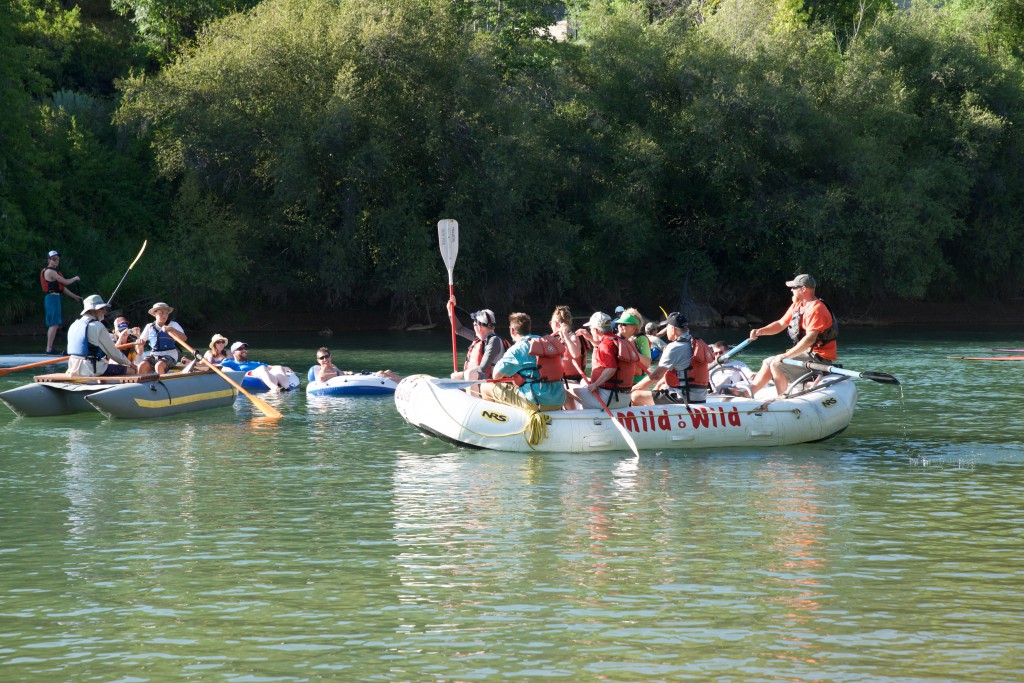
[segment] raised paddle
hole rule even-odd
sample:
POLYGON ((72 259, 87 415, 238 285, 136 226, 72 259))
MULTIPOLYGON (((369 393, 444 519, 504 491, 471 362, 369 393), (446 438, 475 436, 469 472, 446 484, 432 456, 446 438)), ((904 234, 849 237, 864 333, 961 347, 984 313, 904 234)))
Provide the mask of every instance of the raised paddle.
MULTIPOLYGON (((268 418, 277 419, 284 417, 282 413, 261 399, 253 395, 236 382, 222 370, 214 364, 207 364, 210 368, 241 393, 245 396, 268 418)), ((175 330, 166 327, 165 330, 177 343, 197 357, 198 353, 183 340, 180 338, 175 330)))
POLYGON ((881 383, 900 385, 899 380, 895 377, 886 373, 868 371, 860 372, 848 370, 834 366, 786 358, 782 362, 791 365, 828 373, 832 373, 860 379, 866 379, 881 383))
MULTIPOLYGON (((69 360, 70 356, 66 355, 49 358, 44 360, 10 368, 6 368, 0 369, 0 376, 44 366, 61 362, 65 362, 69 360)), ((125 349, 134 346, 134 342, 117 345, 117 349, 125 349)))
POLYGON ((143 244, 138 254, 131 264, 111 295, 106 301, 109 306, 112 301, 135 264, 138 262, 146 248, 148 240, 144 240, 143 244))
MULTIPOLYGON (((453 271, 459 248, 458 223, 455 219, 443 219, 437 223, 440 250, 448 275, 449 292, 450 298, 454 298, 453 281, 453 271)), ((453 357, 453 372, 458 372, 455 322, 454 318, 450 320, 453 357)))
POLYGON ((710 367, 713 368, 722 365, 729 360, 735 355, 737 354, 754 340, 754 338, 748 338, 735 346, 726 353, 718 357, 710 367))
MULTIPOLYGON (((617 419, 612 413, 605 402, 600 397, 598 387, 591 389, 591 395, 595 397, 608 416, 611 418, 612 423, 621 434, 632 452, 633 452, 638 460, 640 456, 639 452, 634 440, 626 429, 617 419)), ((586 375, 579 363, 573 358, 573 365, 580 374, 580 381, 586 387, 590 388, 586 375)))

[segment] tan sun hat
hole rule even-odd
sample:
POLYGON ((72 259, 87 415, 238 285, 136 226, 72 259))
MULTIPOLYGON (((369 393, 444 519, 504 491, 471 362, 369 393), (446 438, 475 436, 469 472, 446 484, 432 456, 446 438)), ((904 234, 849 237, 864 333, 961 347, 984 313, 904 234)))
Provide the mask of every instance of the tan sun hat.
POLYGON ((217 342, 222 341, 226 343, 229 341, 226 337, 218 333, 213 336, 209 345, 209 349, 212 351, 215 350, 215 345, 216 347, 217 342))
POLYGON ((172 313, 174 309, 165 302, 157 302, 148 310, 149 314, 155 316, 155 312, 158 310, 164 309, 168 311, 168 314, 172 313))

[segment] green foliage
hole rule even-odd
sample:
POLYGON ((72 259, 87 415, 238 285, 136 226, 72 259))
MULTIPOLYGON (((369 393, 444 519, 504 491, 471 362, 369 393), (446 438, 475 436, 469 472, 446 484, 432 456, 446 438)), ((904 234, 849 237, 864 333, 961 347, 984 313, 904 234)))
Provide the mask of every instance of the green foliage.
POLYGON ((136 26, 139 34, 149 45, 157 57, 162 60, 170 58, 177 49, 192 40, 205 25, 213 20, 246 10, 258 4, 259 0, 111 0, 111 9, 130 18, 136 26))
MULTIPOLYGON (((699 3, 593 0, 571 6, 580 38, 558 43, 539 34, 553 19, 541 2, 499 3, 482 0, 268 0, 255 6, 219 2, 175 4, 176 28, 149 26, 139 35, 162 43, 168 62, 149 74, 128 42, 49 2, 24 0, 21 13, 0 14, 0 65, 7 109, 0 113, 2 236, 15 251, 0 256, 7 318, 37 306, 32 286, 37 255, 56 244, 72 255, 67 267, 100 292, 113 286, 145 237, 157 236, 146 259, 170 268, 142 269, 124 286, 124 301, 172 298, 198 318, 234 308, 240 297, 254 306, 360 308, 389 306, 399 316, 442 311, 445 274, 436 244, 436 220, 454 216, 462 226, 457 282, 464 304, 531 310, 569 299, 599 309, 613 299, 651 307, 680 299, 705 300, 720 308, 780 305, 775 290, 763 287, 795 272, 812 271, 840 303, 887 298, 1019 296, 1024 285, 1024 227, 1020 224, 1022 70, 1006 6, 962 3, 941 8, 764 1, 699 3), (115 104, 101 85, 132 69, 115 104), (110 46, 117 56, 105 64, 97 46, 110 46)), ((162 14, 162 3, 124 1, 136 24, 162 14)))

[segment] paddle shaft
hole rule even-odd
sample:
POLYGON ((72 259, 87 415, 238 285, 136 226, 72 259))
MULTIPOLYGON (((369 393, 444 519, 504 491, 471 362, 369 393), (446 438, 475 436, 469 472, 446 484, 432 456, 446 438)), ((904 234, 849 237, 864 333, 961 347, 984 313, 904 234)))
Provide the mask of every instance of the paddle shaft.
POLYGON ((713 368, 722 365, 729 360, 735 355, 737 354, 754 340, 754 338, 748 338, 740 343, 718 358, 715 361, 710 367, 713 368))
POLYGON ((832 373, 860 379, 866 379, 881 383, 893 384, 900 385, 899 380, 890 374, 886 373, 868 371, 860 372, 848 370, 834 366, 817 363, 786 358, 782 362, 791 365, 828 373, 832 373))
POLYGON ((640 455, 634 440, 624 426, 618 420, 600 396, 599 391, 599 387, 592 387, 587 380, 585 372, 575 358, 572 358, 573 365, 580 374, 581 383, 590 390, 592 396, 594 396, 603 409, 610 418, 613 424, 622 435, 628 446, 639 460, 640 455))
MULTIPOLYGON (((12 373, 31 369, 69 360, 70 356, 67 355, 63 356, 59 356, 23 365, 10 368, 6 368, 0 369, 0 376, 4 376, 12 373)), ((134 342, 117 345, 117 349, 125 349, 134 346, 134 342)))
POLYGON ((115 289, 106 302, 108 306, 110 305, 129 273, 141 257, 147 246, 148 240, 145 240, 139 252, 136 257, 130 265, 121 280, 115 288, 115 289))
MULTIPOLYGON (((454 300, 453 271, 458 252, 459 243, 458 228, 458 222, 453 219, 442 219, 437 225, 440 251, 448 273, 449 295, 450 300, 454 300)), ((453 355, 453 373, 458 373, 458 367, 455 320, 454 313, 450 318, 452 351, 453 355)))
MULTIPOLYGON (((208 366, 222 378, 250 400, 266 417, 276 419, 283 417, 282 413, 261 399, 254 396, 214 364, 209 363, 208 366)), ((165 328, 168 334, 180 345, 187 350, 192 353, 194 357, 198 357, 198 353, 183 340, 173 329, 165 328)))

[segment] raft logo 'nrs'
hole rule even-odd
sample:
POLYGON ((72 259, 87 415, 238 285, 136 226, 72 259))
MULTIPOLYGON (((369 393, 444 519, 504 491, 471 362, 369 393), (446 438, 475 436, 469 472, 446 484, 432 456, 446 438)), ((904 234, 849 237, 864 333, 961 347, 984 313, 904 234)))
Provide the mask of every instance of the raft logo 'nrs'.
POLYGON ((487 420, 499 423, 503 423, 507 422, 508 418, 505 414, 500 413, 487 410, 481 411, 481 416, 487 420))
POLYGON ((836 398, 832 397, 829 397, 822 400, 822 405, 826 408, 830 408, 835 406, 838 402, 836 398))

